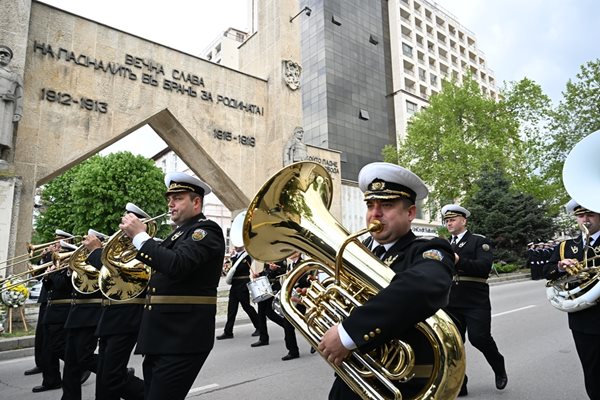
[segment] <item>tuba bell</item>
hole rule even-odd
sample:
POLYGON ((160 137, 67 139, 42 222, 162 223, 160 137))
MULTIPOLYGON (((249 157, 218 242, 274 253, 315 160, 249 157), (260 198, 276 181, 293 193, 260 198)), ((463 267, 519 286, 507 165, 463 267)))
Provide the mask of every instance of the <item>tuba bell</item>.
MULTIPOLYGON (((351 236, 328 211, 332 201, 333 185, 329 174, 321 165, 311 162, 301 162, 285 167, 264 184, 248 207, 243 233, 246 250, 256 259, 263 261, 279 261, 297 250, 310 256, 290 273, 283 283, 280 301, 283 314, 302 334, 313 347, 317 348, 324 333, 389 284, 395 274, 372 255, 355 237, 368 231, 368 229, 351 236), (313 281, 302 299, 305 310, 298 309, 292 300, 295 283, 308 271, 327 278, 313 281)), ((395 339, 368 353, 355 350, 339 367, 330 363, 340 377, 363 399, 432 399, 441 400, 456 398, 461 387, 465 369, 464 346, 457 328, 448 316, 441 310, 425 321, 419 323, 401 339, 395 339), (405 396, 407 385, 416 385, 417 389, 405 396)))
MULTIPOLYGON (((143 292, 146 288, 149 282, 151 271, 150 267, 141 262, 136 260, 137 250, 133 245, 132 241, 123 231, 119 230, 112 235, 105 243, 101 256, 102 267, 99 274, 99 286, 103 295, 109 299, 117 301, 125 301, 134 298, 143 292)), ((153 218, 149 217, 141 220, 147 225, 147 232, 150 237, 154 237, 158 230, 157 220, 169 214, 165 213, 153 218)), ((141 210, 128 202, 128 209, 132 206, 140 211, 135 214, 148 216, 141 210)))
MULTIPOLYGON (((600 297, 600 265, 596 266, 600 253, 587 259, 587 249, 584 249, 584 260, 575 267, 569 270, 566 275, 547 282, 546 295, 552 306, 562 311, 569 312, 575 312, 586 309, 597 304, 600 297)), ((600 213, 600 187, 597 182, 600 175, 589 174, 585 172, 597 157, 597 151, 600 146, 600 131, 596 131, 583 139, 575 145, 568 155, 563 166, 563 185, 573 200, 587 209, 596 213, 600 213)), ((583 237, 589 237, 587 226, 581 225, 583 237)))

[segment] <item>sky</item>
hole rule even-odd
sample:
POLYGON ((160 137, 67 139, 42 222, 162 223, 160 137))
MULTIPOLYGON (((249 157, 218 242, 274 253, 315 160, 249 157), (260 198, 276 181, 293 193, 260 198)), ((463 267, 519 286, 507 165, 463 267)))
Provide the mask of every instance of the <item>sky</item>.
MULTIPOLYGON (((557 106, 561 98, 561 93, 569 79, 575 80, 582 64, 600 58, 600 4, 597 0, 440 0, 435 3, 457 19, 461 25, 475 34, 478 48, 484 52, 488 65, 494 72, 498 86, 502 87, 503 81, 517 81, 526 77, 538 83, 557 106)), ((103 0, 99 1, 81 0, 41 0, 46 3, 62 9, 191 54, 198 55, 220 34, 229 27, 245 30, 250 26, 248 15, 248 0, 103 0)), ((310 5, 312 0, 298 0, 301 5, 310 5)), ((155 153, 163 149, 165 144, 158 142, 155 153)), ((138 141, 133 133, 128 139, 138 141)))

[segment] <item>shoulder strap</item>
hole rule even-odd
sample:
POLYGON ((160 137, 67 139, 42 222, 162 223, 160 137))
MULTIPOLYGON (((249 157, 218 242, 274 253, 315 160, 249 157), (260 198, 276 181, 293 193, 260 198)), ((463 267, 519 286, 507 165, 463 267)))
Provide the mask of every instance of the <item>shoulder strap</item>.
POLYGON ((564 260, 565 254, 565 252, 566 240, 560 243, 560 250, 559 248, 560 254, 560 260, 564 260))

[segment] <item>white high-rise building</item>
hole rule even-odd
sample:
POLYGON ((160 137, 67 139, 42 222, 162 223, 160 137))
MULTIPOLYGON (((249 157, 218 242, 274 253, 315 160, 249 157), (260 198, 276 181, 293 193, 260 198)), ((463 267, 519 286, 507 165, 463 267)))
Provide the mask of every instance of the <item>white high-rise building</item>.
POLYGON ((412 114, 427 106, 430 96, 440 92, 442 79, 456 80, 459 84, 468 72, 479 83, 482 93, 495 99, 499 98, 494 73, 487 65, 485 55, 477 46, 475 34, 460 24, 454 16, 437 4, 422 0, 389 0, 390 42, 392 61, 394 104, 394 112, 396 124, 396 136, 398 145, 405 136, 407 124, 412 114))

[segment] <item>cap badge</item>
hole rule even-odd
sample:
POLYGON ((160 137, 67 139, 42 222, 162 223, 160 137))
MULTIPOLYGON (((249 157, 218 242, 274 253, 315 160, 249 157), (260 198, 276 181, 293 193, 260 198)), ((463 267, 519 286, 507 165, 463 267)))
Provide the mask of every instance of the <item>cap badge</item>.
POLYGON ((197 229, 193 232, 192 237, 192 239, 195 241, 199 241, 205 238, 207 234, 207 232, 202 229, 197 229))
POLYGON ((381 181, 375 181, 377 182, 372 182, 371 186, 371 190, 384 190, 385 188, 385 182, 381 181))

